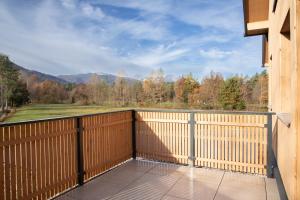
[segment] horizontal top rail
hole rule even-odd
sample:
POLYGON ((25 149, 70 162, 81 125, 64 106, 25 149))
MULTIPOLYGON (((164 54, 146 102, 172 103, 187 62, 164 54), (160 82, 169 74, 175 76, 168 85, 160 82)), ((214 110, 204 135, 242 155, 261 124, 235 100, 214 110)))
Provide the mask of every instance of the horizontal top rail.
POLYGON ((109 114, 113 113, 117 113, 124 112, 133 111, 133 109, 128 109, 124 110, 120 110, 110 111, 94 113, 90 114, 78 115, 69 116, 61 117, 45 118, 45 119, 32 120, 16 122, 0 123, 0 127, 10 126, 15 125, 19 125, 31 123, 35 123, 42 122, 51 121, 60 120, 76 118, 81 117, 87 117, 99 115, 109 114))
POLYGON ((195 110, 183 109, 134 109, 135 111, 142 112, 167 112, 172 113, 176 112, 181 113, 203 113, 220 114, 239 114, 244 115, 242 114, 253 115, 274 115, 277 113, 271 112, 262 112, 244 111, 234 111, 216 110, 201 110, 193 109, 195 110))
POLYGON ((126 109, 122 110, 119 110, 102 112, 90 114, 79 115, 60 117, 46 118, 44 119, 32 120, 16 122, 0 123, 0 127, 3 127, 15 125, 19 125, 31 123, 35 123, 42 122, 60 120, 76 118, 81 117, 86 117, 100 115, 113 113, 126 112, 130 111, 143 112, 157 112, 178 113, 200 113, 221 114, 230 114, 251 115, 276 115, 276 113, 272 112, 262 112, 242 111, 234 111, 214 110, 199 110, 179 109, 126 109))

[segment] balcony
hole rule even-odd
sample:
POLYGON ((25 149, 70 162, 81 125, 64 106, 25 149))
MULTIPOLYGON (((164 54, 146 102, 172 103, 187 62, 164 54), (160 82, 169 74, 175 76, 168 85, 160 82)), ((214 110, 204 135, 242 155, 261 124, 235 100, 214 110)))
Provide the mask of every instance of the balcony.
POLYGON ((272 113, 207 111, 163 110, 128 110, 107 113, 7 124, 1 125, 0 130, 0 164, 0 199, 48 199, 52 198, 63 199, 213 199, 280 199, 276 181, 272 179, 273 169, 276 165, 272 148, 272 113))
POLYGON ((86 184, 67 193, 57 199, 75 200, 80 199, 109 199, 113 200, 118 199, 162 199, 166 200, 195 199, 214 199, 219 200, 232 199, 247 199, 251 200, 280 199, 277 190, 276 181, 262 176, 258 176, 235 173, 212 169, 202 168, 193 168, 172 164, 136 160, 132 160, 102 175, 86 184))

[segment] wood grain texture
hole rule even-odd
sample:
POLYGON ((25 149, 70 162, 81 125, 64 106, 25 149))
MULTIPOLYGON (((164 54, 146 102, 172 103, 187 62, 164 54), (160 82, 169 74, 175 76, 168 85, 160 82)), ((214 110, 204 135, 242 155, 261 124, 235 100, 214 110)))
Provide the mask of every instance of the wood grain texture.
POLYGON ((84 169, 85 172, 84 179, 86 181, 123 162, 131 158, 132 154, 132 111, 127 111, 125 112, 108 113, 90 116, 86 116, 82 118, 83 128, 83 147, 84 169))
POLYGON ((136 114, 136 140, 137 156, 147 159, 159 161, 169 162, 183 164, 188 164, 189 140, 189 113, 184 113, 150 112, 146 112, 138 111, 136 114))
POLYGON ((223 114, 218 114, 196 113, 195 118, 197 123, 195 132, 196 154, 196 165, 202 167, 206 167, 222 169, 234 171, 259 174, 264 175, 266 174, 266 154, 264 154, 267 150, 267 143, 266 138, 267 132, 267 128, 265 128, 266 120, 266 116, 233 114, 229 115, 223 114), (201 123, 204 119, 207 123, 201 123))
POLYGON ((68 153, 76 151, 75 145, 64 145, 64 141, 71 136, 76 134, 75 124, 73 119, 61 119, 48 122, 41 122, 0 127, 0 160, 1 164, 0 168, 1 194, 1 199, 5 200, 14 199, 48 199, 76 185, 76 180, 77 176, 75 170, 76 166, 75 159, 76 154, 68 153), (68 166, 64 165, 68 158, 74 159, 68 166))

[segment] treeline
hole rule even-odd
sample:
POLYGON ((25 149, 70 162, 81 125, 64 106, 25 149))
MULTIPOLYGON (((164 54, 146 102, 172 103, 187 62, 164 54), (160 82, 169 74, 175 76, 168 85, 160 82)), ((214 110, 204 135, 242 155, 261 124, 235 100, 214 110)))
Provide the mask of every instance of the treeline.
MULTIPOLYGON (((179 108, 216 109, 237 110, 262 110, 266 109, 268 102, 268 77, 265 71, 250 77, 235 76, 225 79, 221 74, 212 72, 200 81, 196 80, 192 75, 183 76, 172 82, 166 81, 165 76, 162 70, 153 71, 149 76, 142 81, 129 81, 121 76, 117 78, 113 84, 108 84, 96 75, 92 76, 86 84, 63 84, 52 81, 42 81, 36 76, 24 77, 26 76, 18 76, 18 72, 13 70, 7 73, 15 74, 13 78, 16 85, 13 87, 6 86, 2 88, 4 81, 1 67, 1 106, 11 104, 11 106, 17 106, 28 102, 35 103, 43 103, 47 104, 54 103, 68 103, 86 105, 105 105, 123 107, 131 106, 150 107, 179 108), (17 102, 15 98, 23 95, 22 101, 18 99, 17 102), (22 95, 16 95, 18 92, 22 95), (21 77, 20 79, 15 77, 21 77)), ((0 66, 9 66, 4 64, 0 66)))
POLYGON ((118 77, 112 85, 107 84, 96 75, 92 76, 88 83, 84 84, 68 84, 64 85, 51 81, 39 81, 37 77, 33 76, 27 79, 27 87, 30 94, 30 98, 33 103, 71 103, 85 105, 96 104, 94 105, 127 106, 156 107, 181 108, 216 109, 237 110, 262 110, 266 109, 268 102, 268 77, 266 72, 249 77, 236 76, 224 79, 221 74, 212 72, 200 82, 195 79, 192 75, 183 76, 174 82, 167 82, 162 70, 152 72, 144 81, 128 82, 124 77, 118 77))

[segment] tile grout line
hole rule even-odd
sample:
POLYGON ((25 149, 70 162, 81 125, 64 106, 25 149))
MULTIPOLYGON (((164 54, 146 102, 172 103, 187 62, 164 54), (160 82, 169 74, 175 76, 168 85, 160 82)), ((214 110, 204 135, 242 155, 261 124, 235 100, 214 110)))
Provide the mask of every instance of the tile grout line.
POLYGON ((118 194, 123 190, 133 183, 145 176, 145 174, 146 174, 154 168, 157 167, 155 165, 153 166, 149 169, 144 172, 143 175, 134 180, 130 182, 125 186, 119 190, 113 195, 112 196, 107 198, 107 200, 112 199, 110 198, 114 198, 112 197, 118 194))
POLYGON ((173 190, 173 188, 176 184, 177 182, 178 184, 179 180, 181 180, 183 177, 183 175, 176 181, 175 182, 170 188, 170 189, 168 189, 165 193, 166 194, 162 194, 164 195, 160 198, 160 200, 164 198, 167 194, 170 190, 171 191, 172 188, 173 190))
POLYGON ((219 190, 221 184, 224 178, 226 172, 224 172, 220 182, 217 189, 213 198, 213 200, 215 200, 216 197, 219 190))

